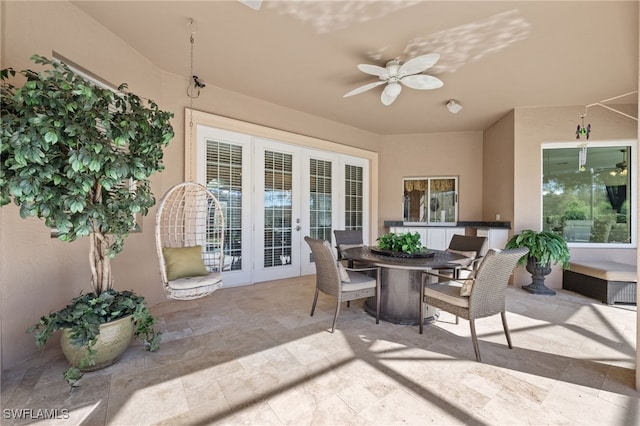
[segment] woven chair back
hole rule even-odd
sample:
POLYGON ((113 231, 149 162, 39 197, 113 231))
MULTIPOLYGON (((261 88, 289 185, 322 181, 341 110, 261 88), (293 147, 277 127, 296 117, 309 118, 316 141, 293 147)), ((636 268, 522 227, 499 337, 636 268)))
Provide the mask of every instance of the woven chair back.
POLYGON ((323 293, 339 297, 341 290, 341 282, 336 259, 330 245, 327 241, 305 237, 305 239, 311 250, 316 269, 316 287, 323 293))
POLYGON ((506 291, 510 277, 514 270, 519 259, 528 253, 528 248, 519 248, 499 251, 490 250, 485 257, 477 271, 469 302, 469 318, 479 318, 496 314, 505 311, 505 305, 506 291))

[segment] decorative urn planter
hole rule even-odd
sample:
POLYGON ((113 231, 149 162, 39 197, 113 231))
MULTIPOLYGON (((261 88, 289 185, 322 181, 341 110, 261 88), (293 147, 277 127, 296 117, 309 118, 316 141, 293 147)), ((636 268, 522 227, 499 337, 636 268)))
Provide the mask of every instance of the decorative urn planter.
POLYGON ((544 284, 546 275, 551 273, 551 264, 560 264, 563 269, 567 269, 569 266, 570 252, 566 241, 563 236, 551 231, 542 231, 538 232, 533 230, 527 229, 515 235, 506 243, 505 248, 510 249, 525 247, 529 249, 528 254, 519 259, 518 265, 526 265, 526 269, 532 276, 532 283, 521 288, 533 294, 546 295, 556 295, 555 291, 548 288, 544 284))
POLYGON ((533 294, 556 295, 555 291, 546 287, 544 283, 546 275, 550 274, 552 269, 550 263, 545 263, 545 264, 538 262, 536 258, 529 257, 526 265, 526 269, 532 276, 532 283, 526 286, 522 286, 523 289, 533 294))
POLYGON ((133 316, 131 315, 113 321, 99 325, 100 331, 93 349, 96 353, 95 358, 95 365, 81 366, 81 360, 88 358, 87 346, 77 346, 72 343, 70 329, 66 328, 62 330, 61 339, 61 348, 66 358, 72 367, 78 368, 82 371, 95 371, 109 366, 115 363, 122 356, 129 346, 134 336, 134 325, 133 316))

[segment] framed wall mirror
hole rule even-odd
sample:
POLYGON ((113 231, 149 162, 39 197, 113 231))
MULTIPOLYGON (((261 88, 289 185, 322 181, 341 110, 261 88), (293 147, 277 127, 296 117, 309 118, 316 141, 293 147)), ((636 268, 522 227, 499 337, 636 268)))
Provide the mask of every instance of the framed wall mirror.
POLYGON ((403 179, 403 224, 416 224, 450 226, 456 224, 458 219, 458 177, 412 177, 403 179))

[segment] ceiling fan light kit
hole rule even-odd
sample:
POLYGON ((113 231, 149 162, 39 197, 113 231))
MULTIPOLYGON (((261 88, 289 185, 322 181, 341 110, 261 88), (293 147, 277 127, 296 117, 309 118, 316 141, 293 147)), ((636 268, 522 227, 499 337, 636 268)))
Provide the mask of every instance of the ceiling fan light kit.
POLYGON ((427 75, 422 73, 433 66, 439 59, 439 54, 428 54, 415 57, 402 64, 396 59, 389 61, 384 68, 376 65, 364 64, 359 64, 358 69, 367 74, 373 75, 378 77, 380 81, 367 84, 354 89, 343 96, 348 97, 359 94, 384 84, 387 84, 381 95, 381 102, 386 106, 391 105, 402 91, 402 85, 413 89, 422 90, 428 90, 441 88, 444 84, 441 80, 433 76, 427 75))
POLYGON ((457 114, 463 108, 461 104, 457 101, 452 99, 448 101, 446 105, 450 113, 457 114))

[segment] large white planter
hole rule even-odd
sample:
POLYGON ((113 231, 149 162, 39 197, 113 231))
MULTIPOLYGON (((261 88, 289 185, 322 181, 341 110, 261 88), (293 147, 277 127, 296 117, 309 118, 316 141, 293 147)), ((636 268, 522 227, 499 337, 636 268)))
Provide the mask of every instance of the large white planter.
MULTIPOLYGON (((96 343, 93 348, 97 353, 95 359, 95 364, 81 369, 83 371, 92 371, 107 367, 116 362, 127 349, 131 342, 134 334, 134 324, 132 314, 114 321, 102 324, 100 327, 100 333, 96 343)), ((74 367, 79 368, 81 360, 86 356, 87 352, 86 347, 77 347, 71 343, 70 333, 70 329, 62 329, 61 344, 62 350, 69 363, 74 367)))

